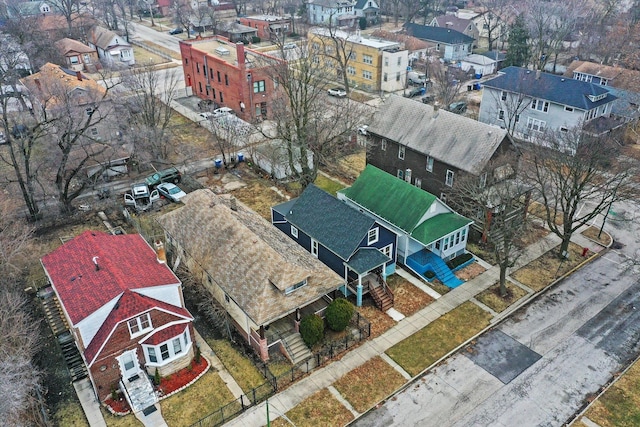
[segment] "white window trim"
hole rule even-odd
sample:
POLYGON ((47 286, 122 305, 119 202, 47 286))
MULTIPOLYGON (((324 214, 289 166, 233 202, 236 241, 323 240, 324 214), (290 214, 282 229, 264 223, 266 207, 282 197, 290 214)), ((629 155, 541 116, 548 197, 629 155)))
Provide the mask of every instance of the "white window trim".
POLYGON ((388 257, 393 261, 393 243, 392 243, 378 250, 388 257))
POLYGON ((311 239, 311 245, 310 249, 311 254, 315 256, 316 258, 318 257, 319 249, 318 241, 314 239, 311 239))
POLYGON ((399 159, 404 160, 405 158, 405 146, 401 145, 399 145, 398 156, 399 159))
POLYGON ((445 185, 451 187, 453 186, 454 178, 454 172, 450 170, 447 170, 445 180, 445 185))
POLYGON ((173 337, 172 337, 165 341, 155 345, 142 344, 145 363, 147 366, 158 367, 168 364, 188 354, 192 344, 189 334, 185 335, 188 330, 188 325, 184 331, 173 337), (163 361, 162 358, 161 346, 166 344, 169 352, 169 357, 163 361), (176 354, 174 351, 173 341, 179 338, 181 347, 181 352, 176 354), (149 348, 153 348, 157 362, 151 362, 149 358, 148 351, 149 348))
POLYGON ((127 320, 127 325, 131 338, 133 338, 144 334, 149 331, 153 329, 153 326, 149 311, 143 314, 127 320), (131 329, 131 322, 136 321, 139 330, 137 332, 133 333, 131 329), (145 328, 142 328, 142 323, 141 318, 146 315, 149 326, 145 328))
POLYGON ((433 167, 434 161, 433 157, 429 156, 427 156, 426 170, 430 172, 433 172, 433 167))
POLYGON ((378 242, 379 238, 379 227, 371 228, 368 232, 367 244, 370 245, 374 244, 374 243, 378 242))
POLYGON ((386 139, 382 139, 381 142, 381 149, 382 151, 386 151, 387 145, 387 141, 386 139))
POLYGON ((295 226, 291 225, 291 235, 296 238, 298 238, 298 230, 295 226))

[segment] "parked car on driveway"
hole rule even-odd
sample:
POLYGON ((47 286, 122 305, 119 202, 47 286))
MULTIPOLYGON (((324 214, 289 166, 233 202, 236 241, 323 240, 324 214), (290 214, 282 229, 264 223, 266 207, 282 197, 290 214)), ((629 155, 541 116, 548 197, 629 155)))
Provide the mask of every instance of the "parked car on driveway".
POLYGON ((455 102, 449 105, 448 111, 458 114, 462 114, 466 111, 467 107, 467 103, 463 101, 459 101, 461 102, 455 102))
POLYGON ((182 28, 175 28, 169 31, 170 36, 171 35, 175 35, 180 34, 184 32, 184 29, 182 28))
POLYGON ((328 89, 328 95, 341 98, 344 97, 346 97, 347 94, 345 89, 340 87, 338 87, 334 88, 328 89))
POLYGON ((182 197, 186 196, 186 193, 174 184, 170 183, 162 183, 157 186, 157 189, 160 195, 172 201, 173 202, 178 203, 182 197))
POLYGON ((155 188, 158 184, 166 182, 171 182, 175 184, 179 183, 181 180, 181 173, 175 166, 170 168, 158 171, 149 176, 145 180, 146 184, 151 188, 155 188))
POLYGON ((426 89, 423 87, 416 87, 409 92, 404 95, 405 97, 412 98, 423 95, 426 93, 426 89))
POLYGON ((228 115, 229 115, 234 113, 232 109, 228 107, 221 107, 219 108, 214 110, 211 114, 212 118, 215 119, 228 115))
POLYGON ((409 84, 413 85, 417 85, 424 86, 426 82, 426 75, 422 73, 414 72, 412 71, 407 74, 407 80, 409 84))

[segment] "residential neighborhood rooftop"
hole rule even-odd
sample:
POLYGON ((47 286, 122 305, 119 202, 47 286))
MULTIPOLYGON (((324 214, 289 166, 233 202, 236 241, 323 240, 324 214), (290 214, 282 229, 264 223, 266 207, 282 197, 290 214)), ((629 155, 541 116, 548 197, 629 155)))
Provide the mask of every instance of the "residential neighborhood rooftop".
POLYGON ((359 32, 353 33, 340 30, 331 30, 327 28, 319 27, 315 27, 310 30, 311 33, 321 36, 330 37, 337 37, 353 43, 377 49, 385 49, 395 47, 400 47, 398 42, 365 37, 359 34, 359 32))
POLYGON ((429 26, 412 23, 406 23, 404 26, 407 34, 411 35, 420 39, 439 42, 449 44, 471 43, 475 40, 473 38, 453 29, 429 26))
POLYGON ((499 71, 498 76, 484 82, 484 86, 523 94, 535 98, 543 99, 551 102, 584 110, 589 110, 617 99, 614 95, 610 94, 604 87, 594 84, 552 74, 533 71, 525 68, 510 66, 499 71), (595 101, 590 100, 588 96, 599 98, 595 101))

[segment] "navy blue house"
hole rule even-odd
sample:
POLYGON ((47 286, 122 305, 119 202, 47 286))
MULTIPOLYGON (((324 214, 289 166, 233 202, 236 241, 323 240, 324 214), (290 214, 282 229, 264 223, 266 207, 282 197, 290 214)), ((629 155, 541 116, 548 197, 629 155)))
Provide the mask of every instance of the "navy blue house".
POLYGON ((362 295, 380 283, 384 283, 384 279, 395 271, 397 235, 373 219, 350 207, 345 203, 313 185, 309 185, 298 198, 272 207, 272 223, 291 238, 344 278, 347 284, 343 291, 346 295, 350 293, 356 294, 357 305, 361 305, 362 295))

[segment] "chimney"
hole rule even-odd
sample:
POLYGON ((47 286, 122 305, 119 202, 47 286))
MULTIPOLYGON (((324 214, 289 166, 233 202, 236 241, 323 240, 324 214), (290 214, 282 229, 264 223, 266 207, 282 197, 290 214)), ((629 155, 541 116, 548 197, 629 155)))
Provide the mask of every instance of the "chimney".
POLYGON ((438 117, 439 113, 439 108, 440 108, 438 103, 435 103, 433 106, 433 113, 432 118, 434 119, 438 117))
POLYGON ((39 90, 43 89, 41 87, 41 83, 39 78, 35 78, 34 81, 35 84, 39 90))
POLYGON ((231 197, 230 200, 230 209, 234 211, 237 211, 237 202, 235 197, 231 197))
POLYGON ((78 80, 78 81, 82 81, 82 73, 80 71, 76 71, 76 76, 78 80))
POLYGON ((100 265, 99 267, 98 261, 99 257, 98 256, 94 256, 92 259, 92 260, 95 265, 95 270, 98 271, 100 270, 100 265))
POLYGON ((541 74, 540 70, 536 70, 535 78, 537 81, 540 77, 540 72, 541 74))
POLYGON ((162 264, 166 264, 167 262, 166 254, 165 250, 164 245, 161 240, 155 240, 154 245, 156 252, 157 257, 157 261, 162 264))
POLYGON ((237 63, 240 68, 244 68, 245 66, 245 55, 244 44, 240 42, 236 43, 236 49, 237 63))

